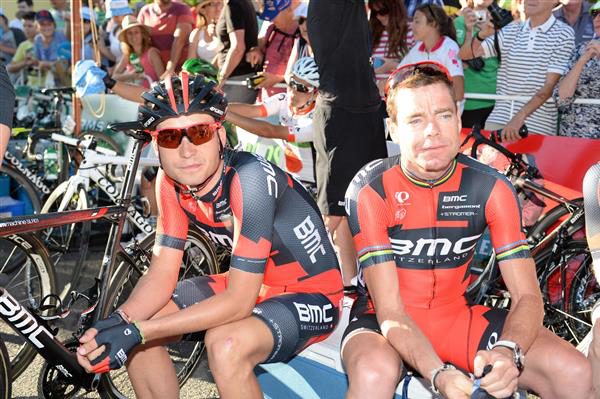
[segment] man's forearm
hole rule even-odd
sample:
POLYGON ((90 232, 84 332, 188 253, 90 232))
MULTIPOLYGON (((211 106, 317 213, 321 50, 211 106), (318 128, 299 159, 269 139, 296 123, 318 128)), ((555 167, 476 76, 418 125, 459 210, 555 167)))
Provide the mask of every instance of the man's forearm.
POLYGON ((431 371, 441 366, 443 363, 427 338, 416 324, 407 314, 401 315, 392 315, 378 314, 377 316, 383 335, 400 355, 403 361, 407 363, 414 368, 426 378, 431 378, 431 371))
MULTIPOLYGON (((171 63, 172 70, 174 70, 178 64, 181 57, 182 52, 188 39, 190 31, 189 29, 185 29, 177 28, 174 34, 175 37, 171 51, 169 63, 171 63)), ((169 65, 165 66, 168 67, 169 65)))
POLYGON ((13 62, 9 64, 8 64, 6 68, 8 72, 12 73, 16 73, 23 69, 27 64, 27 61, 23 60, 25 61, 17 62, 13 62))
POLYGON ((150 341, 162 338, 180 335, 193 332, 202 331, 225 324, 240 320, 251 315, 254 303, 250 306, 240 306, 239 300, 237 299, 227 291, 224 291, 186 308, 166 316, 151 320, 142 321, 139 324, 146 340, 150 341))
POLYGON ((518 343, 524 351, 527 351, 536 338, 542 325, 544 315, 543 310, 543 304, 541 298, 535 295, 524 295, 512 306, 505 322, 503 330, 500 339, 512 341, 518 343))
POLYGON ((552 89, 548 90, 545 86, 535 94, 517 113, 513 118, 519 118, 523 120, 523 121, 534 112, 549 99, 552 93, 552 89))
POLYGON ((274 138, 287 139, 288 133, 288 129, 283 126, 276 126, 268 122, 254 119, 243 116, 230 111, 226 116, 226 120, 243 129, 256 135, 268 138, 274 138))
POLYGON ((141 96, 147 90, 142 86, 135 85, 126 83, 125 82, 117 81, 115 85, 111 89, 114 93, 125 99, 139 103, 143 104, 144 100, 141 96))
POLYGON ((230 49, 227 54, 225 61, 222 67, 222 71, 220 73, 221 80, 227 79, 243 58, 245 49, 246 48, 237 46, 230 49))
POLYGON ((150 271, 139 279, 134 289, 126 301, 120 308, 133 320, 137 321, 146 320, 152 317, 168 303, 175 288, 177 275, 173 277, 165 273, 148 270, 150 271))

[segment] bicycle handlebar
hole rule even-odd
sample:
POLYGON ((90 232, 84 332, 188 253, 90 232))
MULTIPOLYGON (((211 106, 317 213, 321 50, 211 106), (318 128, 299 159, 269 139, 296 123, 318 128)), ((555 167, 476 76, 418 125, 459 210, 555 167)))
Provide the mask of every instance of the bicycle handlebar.
POLYGON ((34 128, 29 134, 27 140, 27 145, 24 152, 28 160, 36 160, 35 148, 37 143, 40 139, 49 139, 53 132, 51 131, 39 131, 34 128))
POLYGON ((152 140, 150 134, 145 132, 144 127, 137 121, 131 121, 129 122, 118 122, 112 123, 108 125, 108 129, 115 131, 122 131, 129 136, 141 141, 148 142, 152 140))

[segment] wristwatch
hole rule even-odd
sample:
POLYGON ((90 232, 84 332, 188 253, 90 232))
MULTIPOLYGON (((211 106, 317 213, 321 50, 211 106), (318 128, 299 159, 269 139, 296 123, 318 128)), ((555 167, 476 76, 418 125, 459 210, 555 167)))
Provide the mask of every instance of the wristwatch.
POLYGON ((516 343, 511 341, 505 340, 501 340, 496 342, 496 343, 492 345, 491 349, 498 347, 504 347, 512 350, 513 354, 513 361, 519 372, 520 376, 524 368, 524 363, 525 357, 521 347, 516 343))

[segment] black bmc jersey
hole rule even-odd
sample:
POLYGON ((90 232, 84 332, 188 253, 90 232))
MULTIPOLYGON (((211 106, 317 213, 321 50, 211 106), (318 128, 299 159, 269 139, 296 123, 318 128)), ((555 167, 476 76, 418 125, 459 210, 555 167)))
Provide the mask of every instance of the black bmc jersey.
POLYGON ((528 246, 520 225, 520 210, 516 194, 509 181, 495 170, 459 153, 446 174, 436 181, 422 181, 406 173, 400 165, 400 156, 374 161, 364 167, 355 177, 347 190, 346 207, 361 269, 389 261, 395 262, 403 302, 408 306, 420 308, 431 308, 460 300, 468 286, 469 267, 477 242, 488 225, 498 260, 529 257, 528 246))
POLYGON ((336 255, 327 234, 321 216, 313 199, 298 181, 258 155, 226 149, 224 153, 224 170, 220 181, 210 193, 197 200, 183 190, 161 171, 158 176, 158 200, 160 215, 157 228, 157 245, 180 249, 184 248, 189 221, 200 228, 215 242, 233 249, 230 267, 253 273, 264 273, 264 285, 277 288, 272 292, 315 292, 336 296, 335 305, 342 290, 341 276, 336 255))

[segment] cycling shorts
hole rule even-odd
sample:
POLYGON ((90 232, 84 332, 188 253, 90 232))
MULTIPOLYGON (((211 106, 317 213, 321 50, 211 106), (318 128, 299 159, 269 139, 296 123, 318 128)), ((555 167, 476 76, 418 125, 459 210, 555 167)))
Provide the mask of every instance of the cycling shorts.
MULTIPOLYGON (((271 287, 263 286, 261 294, 253 311, 253 315, 265 323, 273 335, 274 345, 270 354, 263 363, 273 363, 287 360, 312 344, 326 339, 336 326, 340 316, 339 299, 331 298, 319 293, 304 293, 284 292, 285 287, 271 287)), ((176 305, 181 309, 185 308, 223 291, 227 288, 227 273, 215 275, 200 276, 180 281, 177 285, 172 298, 176 305)), ((196 333, 183 339, 198 339, 196 333)))
MULTIPOLYGON (((437 354, 443 362, 449 362, 462 369, 473 373, 474 359, 477 351, 489 349, 500 337, 508 313, 505 309, 490 308, 482 306, 466 306, 463 300, 459 302, 431 309, 404 307, 409 315, 429 340, 437 354)), ((367 332, 382 334, 375 313, 365 311, 365 297, 360 297, 354 302, 350 316, 350 322, 345 331, 342 338, 341 351, 343 352, 344 346, 352 336, 367 332)))

